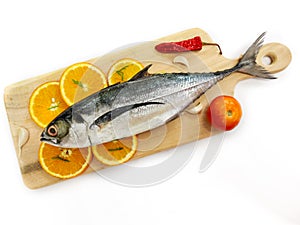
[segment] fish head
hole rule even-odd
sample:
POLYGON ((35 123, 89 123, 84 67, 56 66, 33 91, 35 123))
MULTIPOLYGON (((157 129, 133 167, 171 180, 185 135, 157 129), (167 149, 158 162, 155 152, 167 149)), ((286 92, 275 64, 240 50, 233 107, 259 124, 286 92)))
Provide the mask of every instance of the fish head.
POLYGON ((70 132, 71 126, 68 121, 61 118, 60 118, 52 121, 43 131, 40 137, 40 141, 42 141, 55 146, 60 147, 67 147, 66 144, 67 140, 72 136, 72 132, 70 132))
POLYGON ((87 123, 80 114, 78 114, 73 108, 69 108, 63 112, 48 124, 48 125, 42 132, 40 137, 40 141, 47 143, 54 146, 65 148, 82 148, 86 147, 91 146, 88 129, 87 123))

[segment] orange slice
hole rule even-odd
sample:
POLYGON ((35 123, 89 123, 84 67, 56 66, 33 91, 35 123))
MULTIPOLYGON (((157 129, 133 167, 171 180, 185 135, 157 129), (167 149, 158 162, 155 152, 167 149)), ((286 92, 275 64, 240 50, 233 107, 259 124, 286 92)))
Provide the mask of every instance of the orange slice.
POLYGON ((130 80, 136 73, 137 73, 145 67, 139 62, 133 59, 126 58, 118 61, 110 68, 108 75, 108 81, 109 85, 110 85, 121 82, 120 83, 130 80))
POLYGON ((68 107, 64 101, 60 94, 59 82, 48 82, 39 86, 32 94, 30 98, 29 105, 29 111, 32 118, 37 124, 38 125, 43 128, 46 127, 49 122, 50 122, 58 115, 68 107))
POLYGON ((80 63, 77 63, 67 68, 63 73, 60 80, 60 84, 61 94, 63 98, 68 105, 72 105, 75 103, 107 86, 106 78, 103 72, 99 68, 89 63, 84 62, 80 63))
POLYGON ((121 139, 95 146, 92 146, 92 151, 96 159, 103 163, 104 164, 112 166, 121 164, 128 161, 129 160, 133 157, 136 151, 137 147, 137 138, 136 136, 132 136, 132 137, 121 139))
POLYGON ((80 149, 76 148, 72 149, 73 148, 59 148, 45 143, 41 143, 39 151, 39 161, 43 169, 48 173, 53 176, 64 179, 76 177, 85 171, 89 165, 92 158, 91 148, 84 148, 80 149))

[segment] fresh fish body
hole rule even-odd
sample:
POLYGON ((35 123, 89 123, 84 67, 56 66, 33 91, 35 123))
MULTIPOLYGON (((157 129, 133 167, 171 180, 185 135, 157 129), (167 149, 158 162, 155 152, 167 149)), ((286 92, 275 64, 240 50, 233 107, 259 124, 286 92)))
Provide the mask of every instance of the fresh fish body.
POLYGON ((41 140, 50 144, 61 147, 71 148, 91 146, 134 135, 160 126, 175 118, 192 103, 219 81, 237 71, 263 78, 274 78, 263 68, 255 63, 257 54, 263 42, 264 32, 249 48, 235 67, 221 71, 204 73, 176 73, 154 74, 149 75, 147 71, 151 65, 148 66, 133 77, 130 81, 108 87, 84 99, 65 110, 47 126, 41 135, 41 140))

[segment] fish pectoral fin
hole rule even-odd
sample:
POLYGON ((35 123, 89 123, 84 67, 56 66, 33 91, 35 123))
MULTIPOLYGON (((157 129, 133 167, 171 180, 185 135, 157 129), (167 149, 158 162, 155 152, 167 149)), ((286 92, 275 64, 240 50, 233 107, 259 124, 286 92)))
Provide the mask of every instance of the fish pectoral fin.
POLYGON ((91 128, 96 125, 97 126, 100 128, 104 126, 111 121, 121 115, 133 109, 138 108, 144 106, 150 105, 165 104, 161 102, 145 102, 143 103, 138 103, 130 105, 120 107, 107 112, 96 119, 90 126, 90 128, 91 128))
POLYGON ((90 131, 91 130, 94 130, 96 128, 100 128, 100 130, 105 127, 105 125, 108 123, 101 122, 97 124, 94 122, 89 126, 90 131))
POLYGON ((153 65, 151 64, 150 64, 147 66, 132 77, 129 81, 129 82, 132 81, 140 79, 144 77, 149 76, 148 69, 149 71, 149 68, 153 65))

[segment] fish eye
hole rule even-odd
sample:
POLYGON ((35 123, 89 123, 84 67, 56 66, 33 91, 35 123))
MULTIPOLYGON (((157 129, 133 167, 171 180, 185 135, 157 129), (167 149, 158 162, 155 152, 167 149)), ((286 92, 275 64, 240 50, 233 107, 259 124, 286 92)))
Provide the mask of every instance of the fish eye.
POLYGON ((53 137, 57 136, 58 132, 58 131, 55 125, 51 125, 48 129, 47 131, 49 135, 53 137))

